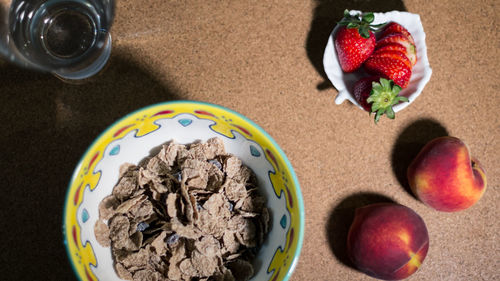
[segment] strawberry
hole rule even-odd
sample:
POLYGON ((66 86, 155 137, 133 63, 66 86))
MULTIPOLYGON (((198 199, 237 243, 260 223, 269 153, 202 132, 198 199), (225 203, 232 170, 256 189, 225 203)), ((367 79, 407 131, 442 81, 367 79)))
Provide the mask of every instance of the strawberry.
POLYGON ((406 57, 405 53, 399 51, 385 50, 376 50, 372 55, 371 57, 384 57, 396 59, 402 61, 407 67, 411 69, 412 67, 411 63, 407 56, 406 57))
POLYGON ((389 44, 397 43, 403 45, 406 49, 406 54, 409 59, 410 59, 412 66, 414 66, 417 60, 416 49, 415 45, 412 43, 410 41, 404 34, 400 33, 391 33, 393 34, 389 34, 386 36, 381 38, 376 44, 376 49, 378 49, 389 44))
POLYGON ((378 53, 384 51, 398 51, 404 53, 406 56, 407 51, 406 47, 398 43, 390 43, 375 49, 374 53, 378 53))
POLYGON ((374 49, 375 45, 375 38, 373 34, 370 34, 370 38, 366 39, 360 36, 357 29, 349 29, 345 27, 341 27, 336 36, 335 45, 341 67, 344 72, 352 72, 358 69, 362 64, 372 53, 374 49))
POLYGON ((395 22, 389 22, 384 28, 381 33, 380 38, 384 37, 390 34, 396 33, 400 33, 405 35, 414 46, 415 44, 415 42, 409 31, 401 25, 395 22))
POLYGON ((382 78, 378 76, 369 77, 363 78, 356 82, 353 89, 354 97, 365 110, 371 113, 375 113, 374 121, 377 123, 382 115, 386 114, 388 118, 393 119, 395 118, 395 113, 392 107, 402 101, 409 102, 408 98, 398 95, 401 89, 398 85, 395 85, 393 81, 382 78))
POLYGON ((408 86, 411 75, 411 68, 406 65, 402 60, 394 58, 388 57, 372 56, 364 62, 364 66, 367 72, 392 80, 398 85, 403 88, 405 88, 408 86))
POLYGON ((361 106, 365 111, 371 112, 371 106, 367 101, 370 95, 372 88, 372 82, 376 82, 380 80, 380 76, 370 76, 372 77, 368 77, 362 78, 355 83, 353 89, 353 95, 356 100, 361 106))
POLYGON ((355 15, 351 15, 348 10, 344 10, 344 17, 338 24, 341 26, 336 34, 334 42, 341 67, 344 72, 352 72, 358 69, 374 50, 376 41, 375 36, 372 30, 376 30, 382 25, 371 25, 374 19, 373 13, 368 13, 355 15))

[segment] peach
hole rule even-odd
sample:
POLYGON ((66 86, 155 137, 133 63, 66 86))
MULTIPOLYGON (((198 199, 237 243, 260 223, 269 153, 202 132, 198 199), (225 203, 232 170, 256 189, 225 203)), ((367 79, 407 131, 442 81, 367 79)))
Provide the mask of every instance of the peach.
POLYGON ((417 198, 418 198, 427 205, 437 210, 449 212, 459 211, 468 208, 477 202, 482 196, 486 189, 486 178, 485 171, 477 160, 470 157, 469 149, 465 143, 458 138, 446 136, 434 139, 425 145, 408 167, 407 175, 410 187, 417 198))
POLYGON ((354 265, 361 271, 373 277, 386 280, 398 280, 403 279, 411 275, 419 268, 426 256, 429 245, 429 239, 427 229, 423 220, 417 213, 405 206, 393 203, 378 203, 356 209, 354 220, 349 231, 347 241, 347 252, 354 265))

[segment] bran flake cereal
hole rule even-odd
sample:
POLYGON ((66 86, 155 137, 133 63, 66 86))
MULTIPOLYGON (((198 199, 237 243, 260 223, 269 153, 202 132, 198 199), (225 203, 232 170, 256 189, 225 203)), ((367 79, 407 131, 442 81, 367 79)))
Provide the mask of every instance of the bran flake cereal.
POLYGON ((210 281, 248 280, 255 274, 251 262, 269 230, 270 218, 265 199, 257 191, 257 182, 254 173, 236 157, 226 153, 222 141, 216 137, 203 142, 189 145, 181 145, 173 142, 163 146, 158 154, 147 159, 137 166, 129 164, 122 165, 118 182, 114 187, 111 195, 105 197, 99 205, 99 218, 94 227, 96 239, 104 247, 110 247, 114 261, 116 274, 121 278, 127 280, 189 280, 210 281))

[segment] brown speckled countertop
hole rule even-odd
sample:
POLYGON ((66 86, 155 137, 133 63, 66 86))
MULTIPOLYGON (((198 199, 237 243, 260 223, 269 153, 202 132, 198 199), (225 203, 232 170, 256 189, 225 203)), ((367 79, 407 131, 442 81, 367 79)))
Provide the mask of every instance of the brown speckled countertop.
POLYGON ((294 167, 301 185, 306 211, 305 239, 300 259, 291 280, 372 280, 348 266, 344 243, 354 207, 377 201, 392 200, 414 209, 426 222, 430 237, 430 248, 424 264, 409 280, 500 280, 500 219, 499 215, 500 189, 500 86, 498 77, 499 57, 499 27, 496 19, 500 13, 500 3, 496 1, 398 1, 216 1, 119 0, 113 30, 113 51, 108 67, 90 82, 82 85, 64 84, 51 76, 17 68, 0 60, 0 131, 1 223, 0 270, 3 280, 74 280, 73 274, 63 246, 61 228, 63 202, 72 171, 86 148, 98 134, 114 121, 133 110, 162 101, 182 99, 205 101, 228 107, 250 118, 270 133, 283 149, 294 167), (427 37, 428 57, 434 73, 420 97, 391 121, 384 117, 377 126, 365 112, 346 102, 340 106, 333 103, 337 92, 326 79, 322 67, 322 57, 327 38, 345 8, 372 11, 400 10, 420 14, 427 37), (456 213, 441 213, 430 209, 415 199, 405 187, 405 167, 426 141, 443 134, 462 138, 487 170, 488 188, 483 198, 470 209, 456 213))

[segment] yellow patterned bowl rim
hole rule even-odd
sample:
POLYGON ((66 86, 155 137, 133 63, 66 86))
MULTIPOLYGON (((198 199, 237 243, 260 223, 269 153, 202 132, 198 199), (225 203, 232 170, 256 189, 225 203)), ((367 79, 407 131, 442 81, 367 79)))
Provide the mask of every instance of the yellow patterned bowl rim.
POLYGON ((269 280, 289 280, 298 262, 304 238, 305 216, 303 199, 297 177, 290 162, 283 151, 271 136, 259 126, 248 118, 239 113, 219 105, 195 101, 170 101, 151 105, 137 110, 123 117, 111 125, 95 139, 83 155, 75 169, 69 184, 64 205, 63 218, 63 237, 66 251, 75 275, 81 280, 93 281, 97 279, 90 268, 89 264, 95 264, 95 257, 91 246, 82 244, 79 238, 80 230, 77 221, 77 210, 83 199, 83 190, 86 182, 98 182, 99 176, 91 172, 99 160, 107 145, 118 138, 133 130, 138 130, 138 135, 144 135, 155 130, 155 121, 164 118, 168 118, 179 114, 188 113, 202 119, 209 119, 217 122, 223 120, 227 123, 230 119, 230 126, 219 126, 218 133, 225 135, 233 135, 234 130, 246 138, 259 144, 266 153, 266 157, 276 170, 281 172, 288 179, 276 177, 272 180, 279 184, 273 185, 277 194, 283 193, 286 198, 286 207, 290 213, 290 227, 287 233, 285 247, 280 252, 276 251, 272 261, 268 268, 275 270, 269 280))

